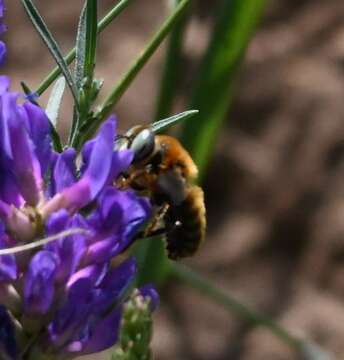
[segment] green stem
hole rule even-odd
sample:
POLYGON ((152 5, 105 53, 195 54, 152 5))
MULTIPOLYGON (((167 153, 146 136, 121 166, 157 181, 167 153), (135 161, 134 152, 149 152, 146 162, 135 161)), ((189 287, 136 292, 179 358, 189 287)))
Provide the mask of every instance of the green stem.
POLYGON ((197 290, 204 295, 225 308, 228 312, 237 314, 241 317, 249 322, 253 325, 258 325, 263 326, 270 330, 272 334, 273 334, 296 351, 301 351, 304 341, 291 334, 285 329, 276 323, 273 319, 254 310, 243 304, 223 291, 217 288, 207 279, 188 268, 184 266, 173 263, 171 266, 171 273, 175 278, 197 290))
POLYGON ((101 122, 111 111, 114 106, 118 101, 137 75, 154 53, 162 42, 170 32, 172 28, 179 20, 184 13, 191 0, 182 0, 170 16, 165 21, 136 60, 132 63, 128 70, 113 89, 102 105, 95 126, 96 128, 101 122))
MULTIPOLYGON (((98 33, 100 33, 128 6, 132 0, 122 0, 104 16, 104 18, 99 21, 97 28, 98 33)), ((58 77, 61 73, 60 69, 56 66, 47 76, 41 83, 36 91, 35 91, 39 96, 43 94, 48 88, 58 77)), ((65 57, 64 59, 67 64, 71 64, 75 58, 76 52, 76 48, 73 48, 65 57)))
MULTIPOLYGON (((166 52, 160 84, 160 88, 156 108, 155 121, 166 117, 170 115, 178 85, 178 80, 180 77, 180 69, 182 52, 182 48, 186 26, 188 22, 189 12, 186 12, 182 18, 178 22, 171 33, 170 33, 168 45, 166 52)), ((173 0, 172 9, 174 9, 180 2, 180 0, 173 0)))
POLYGON ((156 238, 146 239, 136 245, 133 252, 137 260, 139 269, 137 277, 137 285, 138 287, 148 283, 153 283, 158 286, 163 285, 169 275, 170 269, 170 262, 166 255, 166 246, 164 240, 158 237, 154 237, 156 238))

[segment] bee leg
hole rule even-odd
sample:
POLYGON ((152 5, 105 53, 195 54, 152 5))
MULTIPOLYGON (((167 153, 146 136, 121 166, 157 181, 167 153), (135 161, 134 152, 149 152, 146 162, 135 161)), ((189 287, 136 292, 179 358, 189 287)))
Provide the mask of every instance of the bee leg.
POLYGON ((137 179, 144 178, 148 175, 148 171, 145 169, 140 169, 142 170, 137 170, 133 173, 132 174, 122 173, 117 179, 115 183, 118 188, 122 190, 129 189, 127 188, 134 187, 135 189, 135 181, 137 181, 137 179))
MULTIPOLYGON (((165 228, 161 228, 159 229, 153 230, 149 235, 148 237, 152 237, 165 236, 166 234, 166 230, 165 228)), ((143 237, 142 239, 144 239, 143 237)), ((147 239, 147 236, 146 237, 147 239)))
POLYGON ((161 207, 160 207, 156 214, 146 229, 145 228, 144 235, 145 237, 150 236, 152 236, 152 234, 156 234, 157 231, 159 231, 163 230, 164 233, 166 231, 163 229, 159 229, 158 227, 160 223, 161 223, 167 212, 170 206, 168 205, 170 204, 165 204, 161 207))

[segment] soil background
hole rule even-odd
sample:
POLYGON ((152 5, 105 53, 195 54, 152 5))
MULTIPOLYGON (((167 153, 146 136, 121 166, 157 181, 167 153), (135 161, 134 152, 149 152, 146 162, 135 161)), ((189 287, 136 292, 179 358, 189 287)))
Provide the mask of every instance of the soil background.
MULTIPOLYGON (((339 359, 344 359, 344 89, 344 2, 340 0, 271 0, 261 25, 249 48, 237 85, 237 94, 224 128, 219 136, 205 185, 209 225, 207 241, 197 256, 188 263, 211 278, 220 286, 246 303, 269 314, 295 334, 311 339, 332 352, 339 359)), ((189 289, 172 283, 163 293, 160 310, 156 313, 153 346, 156 359, 217 360, 290 360, 299 358, 264 328, 254 328, 234 315, 230 315, 189 289)), ((141 0, 134 3, 102 34, 98 54, 97 75, 105 79, 104 94, 132 60, 164 17, 167 9, 163 0, 141 0)), ((9 60, 4 72, 11 75, 14 88, 18 89, 22 79, 34 89, 54 63, 26 18, 19 0, 7 0, 9 60)), ((126 129, 133 124, 151 121, 153 116, 163 53, 161 49, 140 74, 115 110, 120 120, 120 129, 126 129)), ((217 1, 198 1, 194 2, 195 14, 188 29, 183 61, 185 74, 180 83, 180 94, 175 111, 183 110, 193 80, 197 75, 200 56, 208 39, 209 30, 212 26, 217 1)), ((73 44, 81 0, 35 0, 64 50, 68 50, 73 44)), ((70 97, 66 96, 59 127, 64 132, 71 119, 70 97)), ((100 5, 103 14, 115 1, 101 0, 100 5)))

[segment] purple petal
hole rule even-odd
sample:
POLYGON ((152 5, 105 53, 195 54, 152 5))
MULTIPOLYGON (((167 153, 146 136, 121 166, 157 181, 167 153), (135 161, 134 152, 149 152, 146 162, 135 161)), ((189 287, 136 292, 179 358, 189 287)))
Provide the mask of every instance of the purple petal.
POLYGON ((49 309, 54 297, 54 286, 55 274, 57 269, 58 263, 56 255, 49 251, 44 250, 39 252, 32 258, 27 271, 24 282, 24 295, 25 307, 28 312, 45 314, 49 309))
MULTIPOLYGON (((107 180, 105 184, 110 184, 117 178, 119 174, 126 170, 131 165, 134 155, 133 150, 122 150, 120 151, 113 151, 112 155, 111 166, 107 180)), ((83 164, 81 170, 81 174, 83 174, 87 168, 87 167, 90 162, 91 155, 96 142, 96 138, 85 143, 82 150, 82 154, 83 164)), ((114 116, 110 116, 107 121, 111 121, 114 125, 114 135, 116 131, 115 129, 117 122, 116 118, 114 116)))
POLYGON ((66 345, 75 334, 78 331, 85 325, 92 310, 93 300, 93 291, 92 293, 93 285, 89 278, 81 278, 71 286, 68 292, 64 303, 57 312, 55 317, 48 327, 49 336, 55 347, 58 348, 66 345))
POLYGON ((98 206, 89 219, 90 226, 97 230, 96 235, 92 239, 93 244, 90 244, 85 260, 87 264, 94 262, 103 262, 125 250, 131 243, 134 236, 151 214, 151 207, 146 199, 136 196, 132 191, 121 191, 113 187, 108 187, 103 192, 99 198, 98 206))
POLYGON ((111 169, 107 183, 108 184, 112 183, 121 173, 128 169, 132 162, 134 157, 134 152, 131 150, 123 150, 119 151, 115 151, 113 154, 112 160, 111 169))
MULTIPOLYGON (((0 41, 0 66, 4 64, 7 58, 7 47, 3 41, 0 41)), ((3 31, 4 27, 2 26, 0 26, 0 35, 3 31)))
MULTIPOLYGON (((17 180, 15 176, 12 171, 11 164, 5 158, 4 154, 2 154, 2 160, 0 154, 0 198, 5 208, 6 207, 5 203, 13 205, 12 204, 16 207, 20 207, 24 202, 24 200, 19 191, 19 188, 17 184, 17 180)), ((0 135, 1 137, 1 130, 0 135)))
POLYGON ((88 281, 90 281, 93 286, 96 286, 104 277, 106 273, 107 269, 107 265, 92 265, 84 268, 83 268, 74 274, 73 275, 70 279, 67 285, 67 288, 71 288, 74 284, 82 279, 88 279, 88 281))
POLYGON ((102 189, 108 179, 109 173, 111 169, 113 148, 114 140, 115 129, 115 125, 113 120, 107 120, 102 126, 97 137, 91 153, 88 166, 83 177, 89 179, 91 192, 91 200, 93 200, 102 189))
MULTIPOLYGON (((79 264, 86 250, 86 245, 85 234, 77 234, 66 236, 51 243, 46 246, 46 249, 55 252, 61 260, 59 264, 56 276, 56 281, 64 284, 75 271, 79 264)), ((87 224, 82 216, 76 214, 71 218, 66 210, 62 209, 61 210, 51 215, 46 224, 46 231, 48 235, 53 235, 68 229, 79 228, 83 228, 87 229, 87 224)))
POLYGON ((27 120, 26 116, 16 104, 17 98, 17 94, 13 93, 4 93, 1 98, 2 100, 2 116, 4 123, 4 132, 8 134, 4 140, 4 149, 7 155, 12 161, 12 170, 16 177, 19 188, 21 193, 29 205, 35 205, 38 203, 42 180, 40 172, 40 165, 38 160, 34 153, 33 145, 26 127, 27 125, 27 120))
POLYGON ((95 199, 95 198, 105 185, 111 169, 112 157, 112 151, 114 139, 114 132, 115 126, 114 122, 110 120, 103 124, 95 140, 96 140, 92 148, 87 168, 81 179, 78 182, 62 191, 60 195, 58 194, 60 198, 58 206, 63 207, 72 212, 74 212, 83 207, 95 199))
MULTIPOLYGON (((47 220, 45 226, 47 235, 49 236, 54 235, 61 232, 65 230, 68 224, 70 217, 68 213, 65 209, 61 209, 61 210, 51 214, 49 218, 47 220)), ((50 250, 57 249, 59 247, 55 245, 59 243, 57 242, 53 242, 49 244, 47 246, 50 250)))
POLYGON ((150 300, 150 307, 151 311, 155 311, 159 305, 160 301, 160 298, 158 292, 157 292, 155 287, 151 284, 146 284, 148 285, 145 285, 139 289, 141 295, 145 298, 149 298, 150 300))
POLYGON ((0 95, 7 91, 8 91, 8 90, 10 86, 10 80, 8 76, 2 76, 4 75, 0 76, 0 95))
POLYGON ((91 155, 95 144, 96 143, 96 139, 92 139, 88 141, 83 145, 81 153, 82 155, 82 165, 80 171, 81 174, 84 174, 89 164, 91 155))
POLYGON ((125 225, 125 236, 128 240, 132 240, 132 238, 137 232, 140 228, 148 219, 151 216, 152 212, 151 204, 147 198, 140 197, 136 195, 133 191, 129 191, 123 192, 122 190, 120 200, 123 204, 123 211, 124 217, 123 221, 125 225))
POLYGON ((89 330, 87 335, 83 334, 82 338, 75 340, 69 344, 66 350, 69 352, 75 353, 77 352, 83 355, 99 352, 111 347, 118 341, 121 321, 122 315, 122 307, 117 307, 108 315, 103 319, 96 324, 93 328, 89 330))
MULTIPOLYGON (((83 145, 82 150, 82 161, 81 174, 84 174, 89 165, 92 153, 97 141, 97 137, 88 141, 83 145)), ((112 123, 113 127, 113 133, 114 137, 115 137, 117 126, 117 120, 115 116, 110 116, 105 122, 105 123, 109 122, 112 123)))
POLYGON ((39 161, 41 170, 41 176, 43 177, 48 166, 50 162, 52 152, 51 147, 50 126, 48 118, 44 111, 39 107, 27 101, 23 106, 23 107, 27 114, 29 121, 30 136, 34 144, 34 150, 37 157, 39 161))
POLYGON ((54 189, 54 193, 57 193, 73 185, 76 181, 76 170, 75 166, 76 152, 74 149, 70 148, 59 154, 58 154, 56 162, 54 167, 52 180, 54 189))
POLYGON ((129 258, 117 267, 109 272, 99 286, 96 299, 96 306, 100 311, 104 310, 105 311, 119 299, 123 296, 130 286, 134 280, 137 271, 137 267, 136 262, 134 258, 129 258))
POLYGON ((84 261, 86 264, 99 263, 103 263, 107 261, 111 258, 113 253, 118 250, 119 246, 119 242, 115 240, 113 236, 106 239, 97 241, 93 244, 89 246, 84 261))

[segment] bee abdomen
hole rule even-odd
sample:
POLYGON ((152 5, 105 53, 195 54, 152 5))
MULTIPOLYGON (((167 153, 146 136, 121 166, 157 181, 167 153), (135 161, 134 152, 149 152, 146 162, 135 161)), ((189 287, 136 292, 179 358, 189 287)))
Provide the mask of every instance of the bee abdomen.
POLYGON ((167 236, 166 235, 168 257, 174 260, 185 257, 192 256, 198 249, 204 238, 206 225, 204 198, 203 192, 201 188, 197 186, 192 186, 187 188, 186 199, 177 206, 171 206, 166 214, 167 236))

